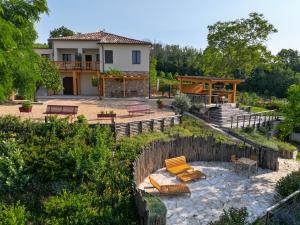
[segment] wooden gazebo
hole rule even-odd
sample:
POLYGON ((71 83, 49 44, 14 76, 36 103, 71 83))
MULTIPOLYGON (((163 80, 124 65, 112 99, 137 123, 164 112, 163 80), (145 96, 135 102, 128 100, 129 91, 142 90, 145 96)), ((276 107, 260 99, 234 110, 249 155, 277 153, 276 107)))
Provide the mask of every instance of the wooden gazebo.
POLYGON ((243 80, 233 79, 219 78, 215 77, 193 76, 178 76, 177 78, 180 82, 180 92, 182 93, 196 95, 207 96, 207 104, 212 104, 212 97, 217 98, 218 103, 219 102, 225 99, 229 103, 236 103, 236 95, 237 85, 245 81, 243 80), (229 90, 226 87, 227 85, 231 85, 233 89, 229 90))

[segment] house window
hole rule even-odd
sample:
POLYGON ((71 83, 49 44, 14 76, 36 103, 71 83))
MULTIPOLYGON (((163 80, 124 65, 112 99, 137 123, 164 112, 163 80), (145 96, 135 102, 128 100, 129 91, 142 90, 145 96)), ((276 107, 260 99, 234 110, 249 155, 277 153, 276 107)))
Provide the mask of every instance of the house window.
POLYGON ((113 51, 111 50, 105 50, 105 63, 108 64, 113 64, 113 51))
POLYGON ((100 59, 100 54, 96 54, 96 61, 98 61, 99 63, 100 59))
POLYGON ((71 61, 71 54, 62 54, 62 57, 63 61, 71 61))
POLYGON ((132 64, 141 64, 141 51, 135 51, 137 50, 133 51, 132 52, 132 64))
POLYGON ((41 57, 45 58, 50 59, 50 54, 41 54, 41 57))

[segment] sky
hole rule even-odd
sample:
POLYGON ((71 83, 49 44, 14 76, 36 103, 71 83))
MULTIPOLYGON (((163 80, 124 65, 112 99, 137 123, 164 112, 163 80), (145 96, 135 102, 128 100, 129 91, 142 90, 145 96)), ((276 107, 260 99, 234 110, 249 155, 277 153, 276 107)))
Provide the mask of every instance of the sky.
POLYGON ((267 43, 269 49, 275 54, 283 48, 292 48, 300 51, 300 0, 146 0, 48 0, 48 6, 50 10, 49 15, 42 15, 41 20, 36 24, 36 28, 39 35, 37 42, 46 43, 49 36, 49 32, 54 29, 63 25, 77 32, 93 32, 105 29, 105 31, 123 36, 144 40, 148 40, 165 44, 178 44, 181 46, 192 46, 199 49, 205 49, 207 45, 207 26, 215 23, 219 21, 230 21, 235 19, 248 17, 250 12, 256 12, 264 14, 265 18, 278 29, 278 33, 271 35, 270 39, 267 43))

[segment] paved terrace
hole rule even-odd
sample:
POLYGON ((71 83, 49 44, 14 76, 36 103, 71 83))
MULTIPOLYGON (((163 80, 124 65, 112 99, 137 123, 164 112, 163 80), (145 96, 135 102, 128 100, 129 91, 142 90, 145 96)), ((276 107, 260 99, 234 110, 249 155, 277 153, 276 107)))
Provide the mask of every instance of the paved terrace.
MULTIPOLYGON (((43 114, 46 110, 47 105, 70 105, 79 106, 78 115, 84 115, 88 120, 89 124, 102 123, 107 123, 111 120, 97 120, 97 114, 104 110, 108 112, 112 110, 117 113, 117 117, 116 122, 119 123, 136 121, 143 120, 166 117, 174 115, 174 112, 168 108, 160 109, 157 108, 156 100, 154 99, 135 98, 115 99, 108 99, 100 100, 94 96, 89 98, 63 99, 50 99, 40 100, 40 104, 34 104, 33 107, 32 113, 29 114, 25 113, 20 114, 18 108, 22 105, 0 105, 0 116, 6 115, 10 115, 19 116, 23 119, 27 119, 30 118, 36 120, 44 121, 45 114, 43 114), (144 104, 149 105, 153 113, 145 114, 137 114, 133 116, 129 116, 127 109, 130 105, 135 105, 138 104, 144 104)), ((167 104, 171 100, 167 99, 163 101, 167 104)))
MULTIPOLYGON (((280 178, 286 176, 289 172, 300 169, 300 164, 292 160, 279 159, 280 167, 280 171, 276 172, 268 170, 264 170, 260 168, 257 174, 248 179, 246 175, 242 173, 235 173, 232 163, 212 162, 199 162, 191 163, 195 168, 204 172, 208 176, 206 180, 200 180, 195 182, 187 183, 192 193, 190 198, 188 195, 178 196, 160 196, 167 208, 167 225, 205 225, 212 221, 217 220, 224 210, 233 207, 239 208, 243 207, 247 207, 249 214, 249 221, 253 221, 258 217, 264 214, 265 210, 274 204, 275 191, 275 184, 280 178)), ((161 184, 170 184, 179 183, 174 176, 169 175, 164 169, 162 169, 151 175, 161 184)), ((146 186, 152 186, 147 178, 140 186, 141 189, 146 186)), ((146 189, 148 192, 157 193, 154 189, 146 189)))

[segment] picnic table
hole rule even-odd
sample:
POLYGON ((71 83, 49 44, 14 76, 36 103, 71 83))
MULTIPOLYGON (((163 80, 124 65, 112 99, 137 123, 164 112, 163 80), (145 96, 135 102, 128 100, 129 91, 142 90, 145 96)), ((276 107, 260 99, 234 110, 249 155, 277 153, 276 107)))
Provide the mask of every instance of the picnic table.
POLYGON ((240 163, 247 166, 248 168, 248 177, 249 179, 251 173, 251 169, 254 165, 256 170, 254 171, 257 171, 258 166, 257 161, 247 158, 239 158, 241 159, 236 160, 240 163))

